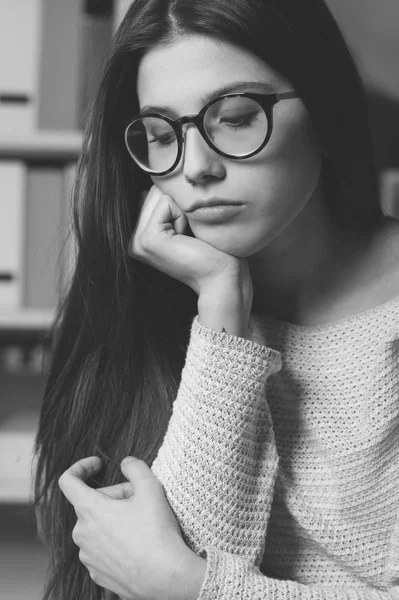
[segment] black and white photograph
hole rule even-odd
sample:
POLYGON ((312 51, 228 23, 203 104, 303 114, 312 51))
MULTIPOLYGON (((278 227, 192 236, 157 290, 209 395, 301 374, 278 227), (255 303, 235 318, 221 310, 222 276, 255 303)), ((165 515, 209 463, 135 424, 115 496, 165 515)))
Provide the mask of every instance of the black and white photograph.
POLYGON ((0 600, 399 600, 399 0, 0 0, 0 600))

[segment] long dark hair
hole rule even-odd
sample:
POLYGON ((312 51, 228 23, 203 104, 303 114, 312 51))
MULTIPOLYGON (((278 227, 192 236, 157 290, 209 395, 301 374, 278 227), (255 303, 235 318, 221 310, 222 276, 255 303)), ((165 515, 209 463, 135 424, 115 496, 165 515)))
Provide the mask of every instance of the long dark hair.
POLYGON ((73 221, 78 250, 76 267, 51 332, 52 348, 36 443, 37 467, 35 486, 35 506, 40 534, 49 549, 50 573, 44 600, 92 600, 104 598, 104 591, 93 582, 78 558, 78 549, 70 536, 75 523, 75 513, 58 488, 58 477, 76 460, 96 453, 104 459, 104 467, 96 477, 96 485, 110 485, 121 481, 120 460, 131 454, 151 465, 163 440, 178 388, 186 354, 191 323, 197 311, 197 296, 189 287, 127 256, 127 244, 139 216, 140 194, 151 186, 151 180, 133 164, 123 144, 123 122, 138 111, 135 83, 139 60, 149 49, 171 40, 175 34, 203 34, 240 45, 254 52, 286 78, 300 93, 329 157, 324 165, 330 211, 342 226, 365 231, 377 229, 382 217, 368 124, 365 94, 352 57, 333 17, 321 0, 165 0, 135 0, 121 23, 104 66, 99 89, 88 117, 73 195, 73 221))

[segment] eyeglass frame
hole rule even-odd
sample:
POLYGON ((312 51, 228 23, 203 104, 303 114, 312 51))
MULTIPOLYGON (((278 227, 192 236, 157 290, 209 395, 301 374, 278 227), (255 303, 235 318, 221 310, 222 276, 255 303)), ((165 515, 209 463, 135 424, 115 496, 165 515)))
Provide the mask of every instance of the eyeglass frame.
POLYGON ((126 124, 124 139, 126 147, 131 157, 137 165, 140 168, 147 173, 158 177, 167 175, 176 169, 179 163, 183 154, 185 139, 183 132, 183 125, 189 123, 194 123, 204 140, 211 149, 221 156, 235 160, 240 160, 252 157, 259 153, 267 144, 271 137, 273 129, 273 106, 282 100, 301 97, 295 89, 290 91, 271 94, 264 94, 252 92, 241 92, 225 94, 213 99, 208 103, 195 115, 187 115, 175 120, 161 114, 154 112, 149 112, 142 115, 139 114, 125 122, 126 124), (209 108, 221 100, 233 97, 244 97, 249 98, 257 102, 264 111, 268 124, 268 130, 262 143, 255 151, 243 156, 232 156, 218 149, 209 138, 204 126, 204 121, 205 115, 209 108), (175 133, 178 145, 177 156, 172 166, 168 169, 162 172, 158 172, 147 169, 138 163, 130 150, 127 140, 128 129, 134 122, 149 117, 155 117, 163 119, 171 126, 175 133))

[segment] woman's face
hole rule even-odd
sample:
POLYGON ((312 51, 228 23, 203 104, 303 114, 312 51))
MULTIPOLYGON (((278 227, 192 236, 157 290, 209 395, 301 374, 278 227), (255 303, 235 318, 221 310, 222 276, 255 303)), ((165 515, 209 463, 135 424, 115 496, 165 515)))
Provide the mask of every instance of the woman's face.
MULTIPOLYGON (((319 143, 306 109, 300 99, 288 99, 277 103, 273 108, 274 124, 271 139, 263 150, 252 158, 237 160, 222 157, 210 148, 194 125, 186 126, 185 152, 177 168, 170 175, 151 178, 162 192, 171 196, 186 215, 194 236, 207 242, 221 250, 238 257, 248 257, 268 247, 288 226, 293 224, 310 199, 320 194, 321 151, 319 143), (243 203, 243 208, 232 217, 217 223, 202 220, 189 212, 195 201, 216 197, 243 203)), ((239 91, 266 93, 290 91, 293 86, 257 56, 232 44, 217 42, 205 36, 194 35, 180 38, 150 51, 142 59, 138 70, 137 90, 140 107, 147 105, 167 107, 173 110, 172 118, 196 114, 202 109, 204 96, 226 85, 247 83, 244 91, 241 85, 239 91)))

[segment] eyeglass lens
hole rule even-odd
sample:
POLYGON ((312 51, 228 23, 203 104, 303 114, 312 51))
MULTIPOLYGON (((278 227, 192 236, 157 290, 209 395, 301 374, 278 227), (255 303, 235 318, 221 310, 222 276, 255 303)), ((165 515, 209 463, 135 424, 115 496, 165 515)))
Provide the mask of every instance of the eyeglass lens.
MULTIPOLYGON (((229 98, 223 98, 209 107, 204 117, 204 127, 206 134, 215 147, 222 152, 233 157, 244 157, 256 151, 263 144, 268 132, 268 120, 265 112, 258 102, 250 98, 237 96, 229 98)), ((149 116, 135 120, 128 128, 126 138, 127 145, 133 157, 139 165, 148 170, 161 173, 172 167, 178 155, 178 142, 175 131, 168 122, 161 117, 153 117, 149 116)))

